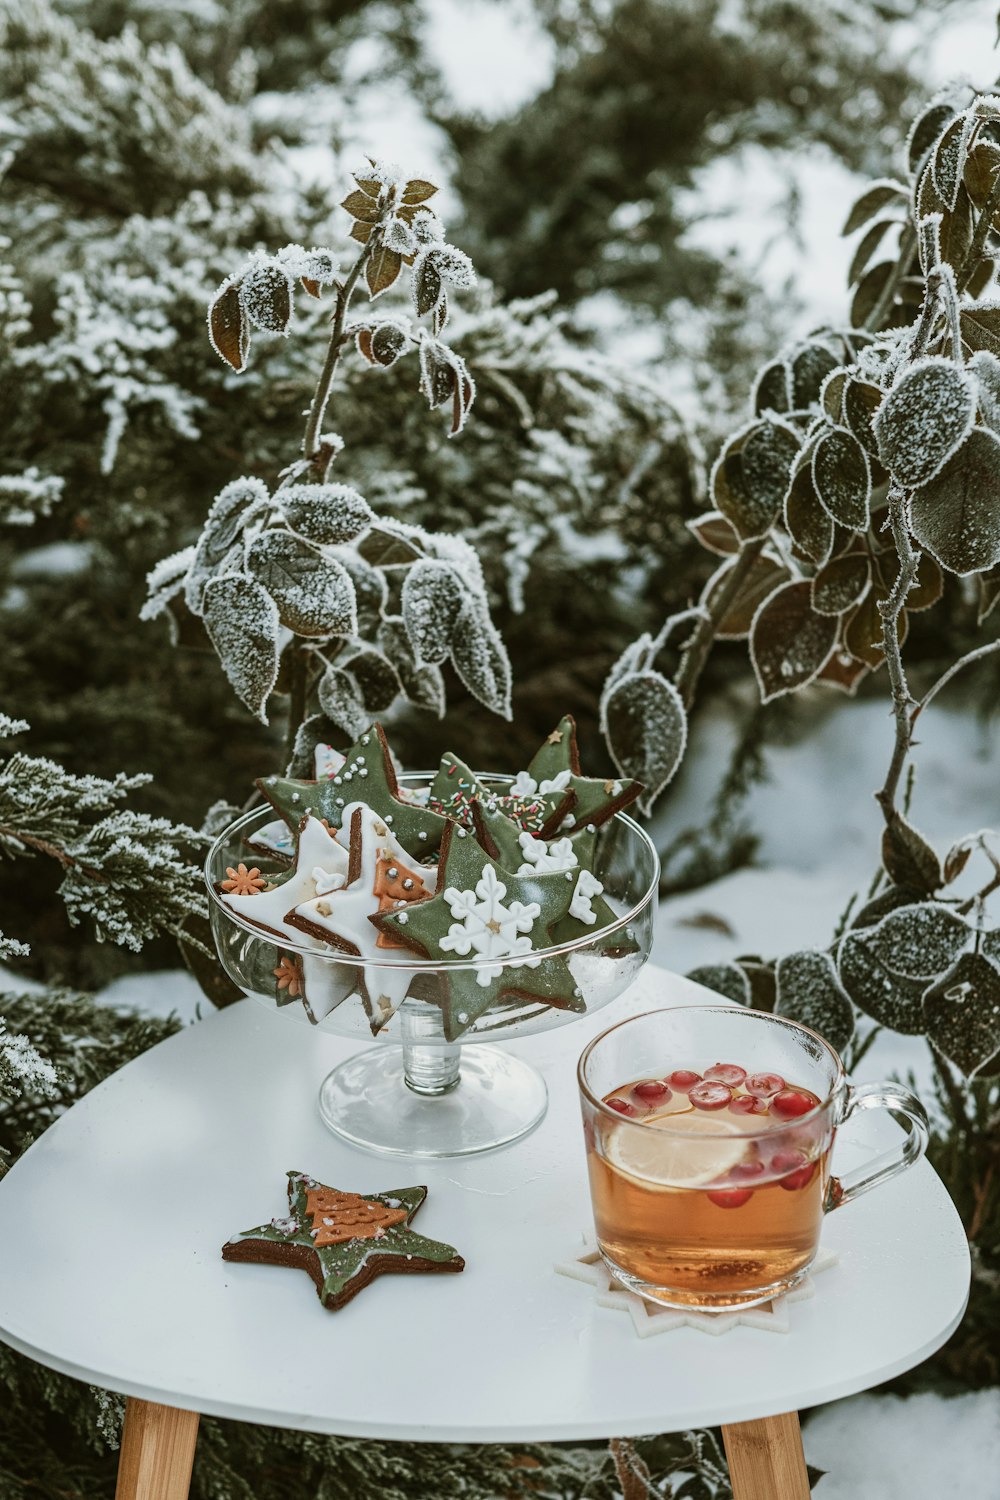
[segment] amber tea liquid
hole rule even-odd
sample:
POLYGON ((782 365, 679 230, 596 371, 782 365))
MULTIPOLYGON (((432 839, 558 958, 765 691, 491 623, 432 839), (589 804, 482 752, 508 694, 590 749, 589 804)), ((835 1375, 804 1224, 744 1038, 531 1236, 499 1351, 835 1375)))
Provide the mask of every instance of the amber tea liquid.
POLYGON ((691 1068, 624 1082, 603 1099, 622 1119, 592 1116, 588 1130, 588 1160, 596 1228, 601 1249, 627 1281, 669 1304, 727 1307, 765 1300, 769 1289, 803 1274, 817 1250, 833 1134, 816 1094, 774 1073, 749 1074, 738 1064, 718 1063, 700 1073, 691 1068))

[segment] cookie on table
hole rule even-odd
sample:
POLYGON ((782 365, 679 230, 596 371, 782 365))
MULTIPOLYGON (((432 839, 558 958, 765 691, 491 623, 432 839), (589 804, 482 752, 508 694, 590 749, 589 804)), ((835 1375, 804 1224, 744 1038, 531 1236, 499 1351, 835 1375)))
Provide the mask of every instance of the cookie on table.
POLYGON ((461 1272, 466 1262, 452 1246, 416 1234, 409 1225, 427 1197, 427 1187, 420 1186, 367 1195, 330 1188, 301 1172, 288 1172, 288 1215, 236 1235, 222 1247, 222 1258, 231 1262, 283 1265, 303 1269, 311 1276, 323 1306, 332 1311, 342 1308, 378 1275, 461 1272))
POLYGON ((440 977, 440 999, 445 1037, 453 1042, 491 1007, 508 998, 536 1001, 558 1008, 579 1011, 587 1009, 581 989, 564 957, 542 955, 552 943, 551 930, 569 911, 575 887, 572 870, 520 876, 501 868, 465 829, 452 824, 442 842, 436 894, 405 909, 370 916, 371 923, 423 957, 445 962, 440 977), (483 960, 474 968, 448 968, 447 960, 483 960))

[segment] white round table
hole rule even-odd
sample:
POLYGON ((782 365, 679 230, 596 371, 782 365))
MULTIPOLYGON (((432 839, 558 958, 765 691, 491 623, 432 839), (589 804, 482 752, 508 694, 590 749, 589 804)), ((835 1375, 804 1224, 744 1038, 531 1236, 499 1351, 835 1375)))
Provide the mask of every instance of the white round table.
MULTIPOLYGON (((716 1339, 686 1326, 654 1339, 637 1339, 630 1321, 597 1304, 587 1288, 552 1271, 571 1256, 590 1218, 574 1063, 587 1040, 613 1021, 656 1005, 707 1000, 707 991, 650 965, 635 986, 605 1011, 567 1027, 507 1045, 543 1069, 551 1091, 549 1113, 534 1134, 493 1154, 435 1161, 374 1156, 333 1138, 319 1119, 315 1094, 329 1068, 357 1048, 248 1000, 212 1015, 147 1052, 88 1094, 38 1140, 0 1183, 0 1339, 45 1365, 130 1396, 118 1496, 160 1500, 186 1495, 199 1412, 326 1433, 397 1440, 503 1442, 624 1437, 724 1423, 736 1493, 750 1500, 796 1500, 807 1493, 796 1410, 864 1390, 919 1363, 944 1343, 963 1317, 970 1262, 963 1228, 942 1183, 926 1162, 826 1218, 823 1242, 840 1256, 780 1336, 741 1326, 716 1339), (381 1277, 340 1312, 326 1313, 303 1272, 223 1263, 219 1248, 231 1235, 283 1211, 286 1173, 293 1168, 341 1189, 371 1192, 425 1183, 431 1192, 413 1227, 457 1246, 467 1262, 462 1276, 381 1277)), ((841 1166, 878 1149, 898 1126, 866 1111, 848 1122, 836 1147, 841 1166)))

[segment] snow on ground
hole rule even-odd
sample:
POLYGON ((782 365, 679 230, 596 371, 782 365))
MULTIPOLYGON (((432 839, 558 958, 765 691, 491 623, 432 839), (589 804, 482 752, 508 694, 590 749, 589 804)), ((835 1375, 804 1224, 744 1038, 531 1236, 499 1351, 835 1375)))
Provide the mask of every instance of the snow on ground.
POLYGON ((151 1016, 164 1017, 174 1014, 185 1024, 212 1012, 213 1006, 205 997, 195 979, 187 970, 179 969, 124 975, 111 982, 97 995, 101 1002, 111 1007, 121 1009, 134 1009, 151 1016))
POLYGON ((997 1476, 1000 1471, 1000 1391, 990 1389, 949 1399, 929 1393, 906 1398, 862 1395, 819 1408, 804 1425, 804 1448, 808 1462, 828 1472, 815 1488, 816 1500, 960 1500, 988 1500, 998 1494, 997 1476))

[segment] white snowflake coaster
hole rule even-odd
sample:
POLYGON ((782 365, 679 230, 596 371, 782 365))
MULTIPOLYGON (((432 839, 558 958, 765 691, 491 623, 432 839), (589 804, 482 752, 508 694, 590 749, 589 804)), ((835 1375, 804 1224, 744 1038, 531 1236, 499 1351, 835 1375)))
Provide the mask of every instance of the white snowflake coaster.
POLYGON ((596 1305, 629 1313, 637 1336, 644 1338, 687 1326, 716 1337, 738 1326, 752 1327, 775 1333, 787 1333, 790 1328, 789 1308, 792 1303, 808 1300, 815 1295, 814 1277, 838 1261, 836 1252, 820 1248, 807 1276, 792 1290, 763 1304, 724 1313, 711 1313, 661 1307, 629 1291, 614 1279, 603 1260, 592 1235, 582 1234, 582 1247, 575 1257, 553 1267, 557 1273, 594 1287, 596 1305))

